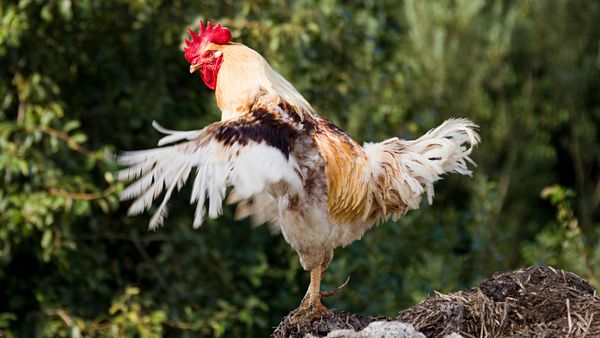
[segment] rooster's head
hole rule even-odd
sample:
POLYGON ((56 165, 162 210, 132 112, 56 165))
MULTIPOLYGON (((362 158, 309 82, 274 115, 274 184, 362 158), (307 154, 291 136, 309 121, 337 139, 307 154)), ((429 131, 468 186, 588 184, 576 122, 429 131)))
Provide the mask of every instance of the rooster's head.
POLYGON ((189 29, 191 41, 184 39, 186 46, 184 49, 185 57, 190 64, 190 74, 201 68, 201 77, 204 82, 211 90, 215 90, 217 81, 217 75, 223 60, 223 55, 220 46, 228 44, 231 39, 231 34, 228 28, 223 27, 219 24, 213 27, 209 21, 205 27, 200 20, 200 28, 197 35, 193 30, 189 29))

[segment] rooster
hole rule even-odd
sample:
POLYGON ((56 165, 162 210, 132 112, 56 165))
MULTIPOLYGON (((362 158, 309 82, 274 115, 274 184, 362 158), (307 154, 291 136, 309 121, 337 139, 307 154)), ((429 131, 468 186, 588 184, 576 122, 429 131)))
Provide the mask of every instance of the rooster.
POLYGON ((237 203, 236 218, 250 217, 254 223, 269 223, 278 230, 297 253, 302 267, 310 273, 310 283, 305 297, 291 316, 294 323, 307 321, 330 312, 321 302, 321 297, 328 293, 320 291, 320 283, 337 247, 345 246, 362 237, 373 225, 390 218, 394 220, 419 207, 423 194, 431 205, 434 193, 432 185, 446 173, 471 174, 468 164, 473 163, 469 156, 479 141, 477 126, 467 119, 451 119, 417 139, 409 141, 394 137, 378 143, 366 143, 362 147, 341 129, 319 116, 305 98, 258 53, 245 45, 231 42, 231 33, 227 28, 200 21, 199 33, 189 30, 190 40, 185 39, 184 56, 190 64, 189 73, 199 72, 204 85, 215 92, 217 104, 222 113, 222 119, 199 130, 185 131, 168 130, 154 122, 154 127, 165 136, 158 141, 158 148, 123 153, 118 159, 126 168, 118 173, 119 180, 136 180, 121 193, 121 200, 135 199, 128 212, 132 215, 140 214, 151 207, 153 201, 166 189, 164 197, 151 218, 149 228, 153 230, 162 224, 167 212, 167 202, 175 190, 179 190, 191 175, 195 175, 191 196, 191 204, 196 204, 193 226, 197 229, 207 217, 214 218, 221 214, 223 202, 237 203))

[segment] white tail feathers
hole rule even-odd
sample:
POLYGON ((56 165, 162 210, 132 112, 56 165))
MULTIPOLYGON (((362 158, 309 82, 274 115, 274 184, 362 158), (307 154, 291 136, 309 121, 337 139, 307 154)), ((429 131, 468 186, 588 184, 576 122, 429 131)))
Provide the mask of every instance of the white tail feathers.
POLYGON ((409 147, 414 150, 421 149, 421 154, 425 155, 429 158, 439 158, 445 172, 454 172, 465 175, 471 174, 466 162, 476 165, 469 156, 475 146, 479 144, 480 138, 476 130, 479 127, 469 120, 464 118, 446 120, 443 124, 436 128, 431 130, 417 140, 409 141, 409 147))
POLYGON ((384 215, 388 209, 398 213, 403 213, 409 210, 418 208, 421 201, 422 194, 426 192, 428 201, 431 205, 434 194, 433 184, 440 179, 443 174, 450 173, 458 173, 462 175, 471 175, 471 171, 468 167, 469 163, 475 165, 469 156, 475 146, 479 143, 480 139, 476 130, 477 126, 467 119, 449 119, 437 128, 431 130, 416 140, 409 141, 392 138, 380 143, 365 144, 364 149, 369 158, 376 187, 376 199, 382 208, 384 215), (407 208, 399 208, 396 204, 402 202, 407 208))

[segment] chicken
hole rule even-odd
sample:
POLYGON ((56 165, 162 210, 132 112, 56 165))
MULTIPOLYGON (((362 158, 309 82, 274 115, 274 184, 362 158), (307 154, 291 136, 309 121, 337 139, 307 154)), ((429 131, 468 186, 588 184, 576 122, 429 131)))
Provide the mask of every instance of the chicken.
POLYGON ((244 45, 231 42, 231 33, 226 27, 201 23, 199 33, 189 30, 191 41, 186 40, 185 57, 190 64, 190 73, 200 70, 200 76, 207 87, 215 92, 222 119, 199 130, 185 131, 167 130, 154 122, 154 127, 165 136, 158 143, 158 148, 123 153, 118 160, 127 167, 119 172, 119 180, 136 180, 121 193, 122 200, 135 199, 129 210, 130 215, 140 214, 151 207, 153 201, 166 189, 163 199, 150 220, 150 230, 162 224, 167 212, 166 204, 174 190, 182 188, 194 169, 191 203, 196 205, 193 227, 201 226, 207 213, 212 218, 219 216, 228 191, 227 202, 239 204, 236 213, 237 218, 250 217, 256 223, 268 223, 279 231, 297 253, 303 269, 310 271, 310 284, 306 295, 293 315, 294 322, 302 322, 329 312, 321 303, 320 283, 337 247, 345 246, 360 238, 374 225, 389 218, 396 220, 410 210, 418 209, 424 194, 431 204, 434 192, 433 185, 445 173, 472 174, 467 164, 472 162, 469 156, 480 140, 475 125, 467 119, 451 119, 417 139, 409 141, 394 137, 379 143, 367 143, 361 147, 341 129, 319 116, 302 95, 255 51, 244 45))

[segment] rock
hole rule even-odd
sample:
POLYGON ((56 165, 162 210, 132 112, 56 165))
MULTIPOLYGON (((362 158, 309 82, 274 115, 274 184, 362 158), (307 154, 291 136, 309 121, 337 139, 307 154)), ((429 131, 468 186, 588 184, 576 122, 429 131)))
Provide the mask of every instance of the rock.
POLYGON ((424 335, 416 331, 412 325, 395 321, 377 321, 369 324, 367 327, 360 331, 348 330, 336 330, 329 333, 325 338, 426 338, 424 335))
POLYGON ((449 334, 443 337, 446 338, 465 338, 465 337, 457 333, 453 333, 449 334))

